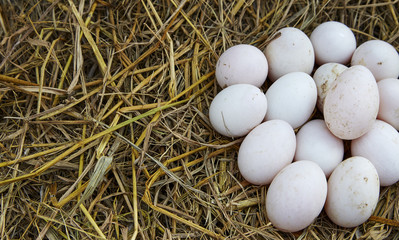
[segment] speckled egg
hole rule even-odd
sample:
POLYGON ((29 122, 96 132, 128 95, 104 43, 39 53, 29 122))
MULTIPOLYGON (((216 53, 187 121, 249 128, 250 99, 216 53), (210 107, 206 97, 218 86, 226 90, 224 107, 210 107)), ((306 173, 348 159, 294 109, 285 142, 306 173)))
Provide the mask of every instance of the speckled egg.
POLYGON ((338 225, 344 227, 355 227, 365 222, 372 214, 377 204, 379 197, 379 191, 380 187, 378 174, 376 169, 370 161, 363 157, 357 156, 346 159, 341 163, 340 163, 332 173, 328 181, 328 187, 327 200, 325 206, 325 210, 329 218, 338 225))
POLYGON ((351 145, 351 151, 352 155, 365 157, 374 165, 377 170, 379 177, 381 186, 388 186, 396 183, 399 179, 399 132, 386 122, 380 120, 376 120, 371 130, 359 138, 352 140, 351 145))
POLYGON ((349 140, 357 138, 361 136, 370 130, 376 119, 379 107, 379 98, 378 87, 372 73, 365 67, 361 65, 357 65, 349 68, 341 73, 331 87, 326 96, 323 109, 325 121, 327 126, 332 133, 339 138, 349 140))
POLYGON ((358 47, 353 54, 351 62, 351 66, 358 65, 362 65, 368 68, 372 72, 374 76, 377 81, 387 78, 398 78, 399 74, 399 54, 393 46, 387 42, 380 40, 369 40, 358 47))
POLYGON ((337 63, 326 63, 317 68, 313 75, 313 78, 316 84, 318 97, 317 98, 317 108, 322 112, 323 112, 323 108, 325 97, 332 84, 341 73, 348 68, 344 65, 337 63))

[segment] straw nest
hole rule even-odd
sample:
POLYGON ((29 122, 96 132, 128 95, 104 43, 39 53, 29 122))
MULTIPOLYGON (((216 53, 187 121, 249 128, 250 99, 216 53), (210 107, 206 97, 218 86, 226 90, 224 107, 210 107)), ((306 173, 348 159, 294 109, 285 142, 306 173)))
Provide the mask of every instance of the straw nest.
POLYGON ((353 229, 338 228, 323 212, 309 228, 297 233, 283 233, 272 227, 265 211, 265 198, 267 187, 249 185, 239 174, 236 162, 237 152, 241 139, 228 139, 216 133, 210 125, 207 112, 212 99, 220 89, 215 82, 214 71, 218 56, 229 47, 241 43, 251 44, 263 49, 275 31, 286 26, 298 27, 308 34, 321 22, 332 20, 340 21, 350 26, 357 38, 359 44, 369 39, 383 39, 399 49, 399 1, 288 1, 263 1, 259 0, 213 1, 164 0, 160 1, 94 0, 78 1, 66 0, 18 1, 2 0, 0 8, 0 239, 224 239, 371 239, 398 238, 399 204, 399 184, 382 189, 379 203, 373 215, 365 224, 353 229))

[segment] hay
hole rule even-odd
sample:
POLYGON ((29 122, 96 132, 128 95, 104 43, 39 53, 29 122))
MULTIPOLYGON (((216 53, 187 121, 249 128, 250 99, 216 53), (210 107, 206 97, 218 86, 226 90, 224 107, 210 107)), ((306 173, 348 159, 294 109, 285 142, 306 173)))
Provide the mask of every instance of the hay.
POLYGON ((290 26, 300 28, 308 35, 320 22, 337 19, 351 27, 360 43, 373 38, 385 40, 399 50, 398 1, 260 1, 190 1, 184 0, 142 1, 66 0, 18 1, 2 0, 0 4, 0 159, 0 239, 208 239, 212 238, 247 239, 366 239, 399 238, 399 184, 382 189, 379 203, 373 216, 365 224, 353 229, 338 228, 322 213, 310 227, 298 233, 282 233, 273 228, 267 218, 264 203, 267 188, 249 185, 239 174, 236 162, 238 146, 242 139, 234 140, 223 137, 211 130, 207 114, 210 102, 220 88, 215 84, 214 71, 217 58, 227 48, 238 43, 248 43, 263 49, 273 34, 281 27, 290 26))

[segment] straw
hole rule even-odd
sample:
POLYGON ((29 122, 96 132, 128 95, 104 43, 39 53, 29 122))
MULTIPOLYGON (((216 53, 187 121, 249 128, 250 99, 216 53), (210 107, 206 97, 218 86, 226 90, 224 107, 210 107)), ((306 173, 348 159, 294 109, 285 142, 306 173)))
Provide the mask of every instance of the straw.
MULTIPOLYGON (((267 217, 265 205, 267 186, 255 186, 242 179, 236 161, 241 139, 232 139, 222 136, 213 130, 208 115, 210 102, 221 89, 215 81, 215 67, 219 56, 228 48, 237 44, 251 44, 263 50, 281 27, 297 27, 309 35, 320 23, 333 20, 343 22, 353 30, 359 44, 371 39, 381 39, 390 43, 399 51, 399 0, 375 1, 311 1, 307 0, 247 1, 196 1, 178 0, 103 1, 44 0, 40 1, 3 1, 0 5, 0 239, 318 239, 395 239, 399 234, 399 183, 381 189, 378 205, 368 221, 356 228, 343 228, 332 223, 323 211, 310 227, 296 233, 286 233, 275 229, 267 217)), ((265 90, 272 84, 268 80, 261 90, 265 90)), ((350 143, 345 144, 348 154, 350 143)), ((313 117, 322 116, 319 111, 313 117)))

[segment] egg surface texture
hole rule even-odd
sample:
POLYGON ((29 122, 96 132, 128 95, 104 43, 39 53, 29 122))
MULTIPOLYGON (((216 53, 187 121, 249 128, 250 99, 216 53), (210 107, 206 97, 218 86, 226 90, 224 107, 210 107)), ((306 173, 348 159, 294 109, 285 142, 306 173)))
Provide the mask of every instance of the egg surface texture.
POLYGON ((251 45, 244 44, 240 44, 232 47, 226 50, 220 57, 216 65, 216 71, 215 73, 218 84, 223 88, 236 84, 251 84, 255 86, 260 87, 265 81, 267 77, 268 71, 268 63, 266 58, 262 51, 255 47, 251 45))
POLYGON ((393 126, 397 130, 399 130, 399 79, 390 78, 381 80, 377 83, 379 91, 380 99, 379 111, 377 117, 382 120, 383 120, 393 126))
POLYGON ((368 68, 372 72, 374 76, 377 81, 387 78, 398 78, 399 74, 399 55, 395 48, 390 44, 384 41, 380 40, 369 40, 358 47, 355 51, 352 57, 351 64, 352 66, 357 65, 362 65, 368 68))
POLYGON ((339 22, 333 21, 328 21, 330 22, 325 22, 316 27, 311 34, 310 39, 314 48, 316 61, 317 64, 320 65, 331 62, 336 63, 346 64, 350 62, 352 55, 356 48, 356 39, 352 31, 344 24, 339 22))
POLYGON ((327 177, 328 177, 338 164, 343 160, 344 152, 344 145, 342 140, 334 136, 328 129, 324 121, 319 119, 315 119, 308 122, 300 128, 296 136, 297 145, 294 161, 309 160, 314 162, 318 164, 321 168, 327 177))
POLYGON ((230 137, 238 137, 246 135, 249 131, 261 123, 265 116, 267 109, 267 101, 265 96, 258 87, 248 84, 236 84, 224 89, 215 96, 210 106, 209 113, 210 121, 214 129, 221 134, 230 137))
POLYGON ((317 68, 313 75, 313 78, 316 84, 318 97, 317 98, 317 108, 322 112, 323 112, 323 108, 325 97, 328 91, 331 87, 331 86, 338 76, 340 74, 349 67, 338 63, 326 63, 317 68))
POLYGON ((264 51, 269 64, 269 78, 273 81, 286 74, 292 72, 304 72, 310 74, 313 70, 315 58, 312 43, 305 33, 298 29, 292 27, 288 27, 279 30, 276 34, 274 39, 269 43, 264 51))
POLYGON ((241 174, 247 181, 253 184, 260 185, 269 184, 280 170, 292 162, 295 152, 296 143, 295 138, 295 134, 291 126, 283 120, 271 120, 261 124, 251 131, 244 139, 239 149, 238 158, 238 167, 241 174))
POLYGON ((299 161, 291 164, 281 170, 272 182, 269 187, 266 198, 266 209, 267 215, 274 227, 286 232, 295 232, 303 229, 310 225, 320 213, 326 200, 327 190, 327 184, 325 176, 323 172, 318 165, 310 161, 299 161))
POLYGON ((378 119, 374 124, 371 130, 359 138, 352 140, 351 145, 351 151, 352 155, 361 156, 370 160, 377 170, 379 177, 381 186, 388 186, 396 183, 399 179, 399 133, 389 124, 378 119))
POLYGON ((325 206, 325 210, 329 218, 336 224, 343 227, 355 227, 365 222, 370 217, 374 210, 378 201, 380 185, 377 171, 371 162, 365 158, 359 156, 355 156, 347 159, 340 163, 332 173, 328 181, 328 187, 327 200, 325 206))
POLYGON ((268 103, 268 110, 266 116, 266 120, 279 119, 286 121, 295 129, 305 123, 311 115, 315 107, 317 99, 317 91, 315 83, 312 77, 305 73, 301 72, 292 72, 294 73, 289 73, 283 76, 273 83, 266 92, 266 96, 268 103))
POLYGON ((349 68, 341 73, 331 87, 326 96, 323 109, 325 121, 330 131, 339 138, 348 140, 358 138, 370 130, 377 116, 379 105, 379 96, 377 84, 371 72, 366 67, 359 65, 349 68))

